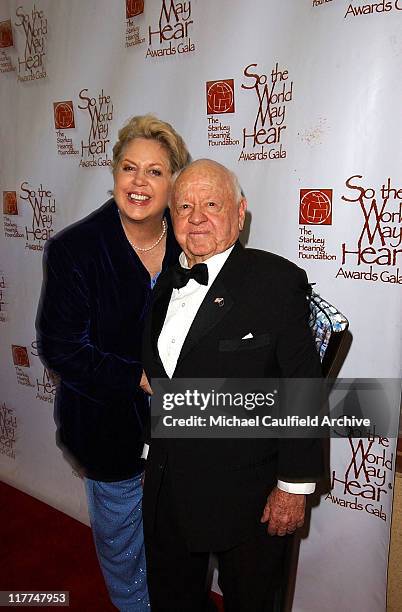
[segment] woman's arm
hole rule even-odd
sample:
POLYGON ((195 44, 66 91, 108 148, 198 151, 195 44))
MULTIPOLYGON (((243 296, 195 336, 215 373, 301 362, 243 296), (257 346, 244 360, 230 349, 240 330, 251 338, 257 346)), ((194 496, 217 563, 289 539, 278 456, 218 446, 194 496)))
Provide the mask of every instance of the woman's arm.
POLYGON ((63 382, 78 392, 99 400, 118 394, 126 395, 137 391, 142 373, 142 365, 139 361, 127 359, 112 353, 103 352, 92 343, 89 335, 91 315, 88 285, 79 266, 74 261, 67 249, 59 240, 47 242, 44 257, 44 279, 41 298, 36 321, 39 354, 48 368, 56 372, 61 377, 63 382))

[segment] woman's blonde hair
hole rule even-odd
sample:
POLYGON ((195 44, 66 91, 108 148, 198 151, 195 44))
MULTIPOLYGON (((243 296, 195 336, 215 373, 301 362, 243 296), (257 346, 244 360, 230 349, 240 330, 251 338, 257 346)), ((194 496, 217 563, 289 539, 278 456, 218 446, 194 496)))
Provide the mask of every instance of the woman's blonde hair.
POLYGON ((165 149, 168 155, 172 174, 185 167, 192 160, 183 139, 174 129, 169 123, 160 120, 155 116, 150 113, 145 115, 132 117, 118 132, 118 139, 113 148, 113 157, 112 166, 113 172, 116 172, 117 167, 122 158, 125 147, 133 140, 137 138, 144 138, 158 141, 165 149))

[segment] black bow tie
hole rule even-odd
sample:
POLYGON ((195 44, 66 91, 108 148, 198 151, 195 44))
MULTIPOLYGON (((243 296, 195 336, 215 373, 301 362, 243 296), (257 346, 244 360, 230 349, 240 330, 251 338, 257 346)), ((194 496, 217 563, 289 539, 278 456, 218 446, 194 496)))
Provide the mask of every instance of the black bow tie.
POLYGON ((178 264, 173 268, 172 273, 172 280, 174 288, 179 289, 183 287, 187 284, 190 279, 196 280, 199 284, 206 285, 208 284, 208 268, 205 263, 195 264, 192 268, 187 269, 178 264))

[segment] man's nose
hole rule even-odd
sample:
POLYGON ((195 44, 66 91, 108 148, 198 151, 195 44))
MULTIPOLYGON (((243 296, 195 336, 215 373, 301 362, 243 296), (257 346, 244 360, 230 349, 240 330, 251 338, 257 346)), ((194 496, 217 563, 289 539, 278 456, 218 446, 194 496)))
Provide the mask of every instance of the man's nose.
POLYGON ((207 221, 207 217, 201 207, 202 206, 195 205, 192 209, 188 219, 189 222, 197 225, 203 222, 207 221))

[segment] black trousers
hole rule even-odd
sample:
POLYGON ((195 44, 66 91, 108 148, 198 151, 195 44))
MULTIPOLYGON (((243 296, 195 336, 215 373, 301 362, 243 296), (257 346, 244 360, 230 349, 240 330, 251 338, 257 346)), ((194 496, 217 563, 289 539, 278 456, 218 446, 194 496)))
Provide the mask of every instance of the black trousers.
POLYGON ((208 599, 208 587, 206 583, 210 552, 215 552, 219 566, 219 585, 223 593, 225 612, 271 612, 278 609, 275 603, 279 589, 285 580, 285 554, 291 536, 269 536, 266 531, 266 525, 259 526, 256 534, 249 540, 229 550, 197 553, 189 551, 178 521, 178 515, 171 493, 168 470, 166 467, 159 496, 155 525, 152 533, 145 532, 145 541, 148 583, 152 612, 206 612, 208 599))

